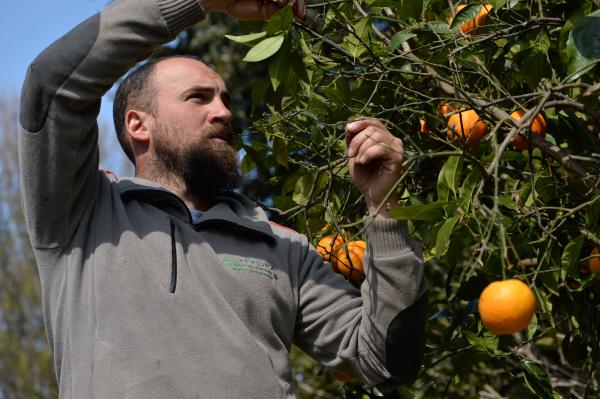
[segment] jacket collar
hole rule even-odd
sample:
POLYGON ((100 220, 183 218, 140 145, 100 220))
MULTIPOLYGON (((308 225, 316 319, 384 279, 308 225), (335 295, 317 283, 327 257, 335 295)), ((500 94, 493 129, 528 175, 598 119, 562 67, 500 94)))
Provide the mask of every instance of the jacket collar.
MULTIPOLYGON (((257 204, 241 194, 228 191, 218 192, 214 199, 213 204, 200 218, 194 226, 197 230, 210 227, 232 227, 236 230, 244 230, 259 235, 271 243, 275 243, 275 237, 266 214, 257 204)), ((187 223, 192 225, 192 218, 189 210, 181 198, 172 192, 151 181, 133 177, 121 178, 117 181, 117 191, 123 200, 136 199, 149 203, 167 212, 173 216, 187 223)))

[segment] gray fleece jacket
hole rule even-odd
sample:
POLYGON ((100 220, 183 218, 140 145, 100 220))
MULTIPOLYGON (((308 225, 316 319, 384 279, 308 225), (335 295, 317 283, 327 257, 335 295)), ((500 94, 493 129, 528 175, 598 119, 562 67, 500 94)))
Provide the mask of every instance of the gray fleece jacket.
POLYGON ((324 364, 360 377, 371 384, 406 382, 415 377, 422 359, 427 287, 422 275, 422 260, 418 246, 408 238, 405 224, 392 220, 375 221, 368 225, 367 278, 360 292, 332 271, 304 236, 270 223, 261 208, 241 195, 223 192, 195 225, 182 199, 151 182, 138 179, 120 179, 99 169, 97 119, 101 96, 131 67, 205 15, 198 0, 117 0, 54 43, 31 63, 22 93, 19 136, 19 149, 24 209, 41 279, 45 325, 53 353, 61 398, 293 398, 289 353, 293 343, 324 364))

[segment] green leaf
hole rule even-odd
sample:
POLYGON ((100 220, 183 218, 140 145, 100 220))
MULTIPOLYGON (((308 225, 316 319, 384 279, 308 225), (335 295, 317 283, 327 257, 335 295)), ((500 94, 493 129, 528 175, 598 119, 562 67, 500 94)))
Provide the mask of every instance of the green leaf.
POLYGON ((536 314, 534 312, 533 317, 527 329, 527 336, 530 341, 534 336, 537 329, 538 323, 536 314))
POLYGON ((460 175, 460 169, 462 165, 462 158, 458 156, 450 156, 446 161, 443 166, 438 177, 437 190, 438 196, 438 200, 443 200, 447 201, 449 197, 449 190, 456 195, 457 189, 458 179, 460 175))
POLYGON ((422 205, 412 205, 391 209, 389 212, 392 217, 399 220, 414 220, 429 221, 431 222, 440 220, 443 217, 444 207, 450 203, 443 201, 437 201, 422 205))
POLYGON ((366 51, 365 43, 368 44, 369 42, 369 34, 372 30, 371 21, 371 17, 365 17, 360 19, 357 23, 353 25, 353 31, 349 33, 344 37, 344 41, 343 46, 354 58, 358 57, 366 51))
POLYGON ((312 186, 314 182, 314 176, 310 174, 305 174, 298 179, 293 192, 292 198, 294 202, 300 205, 306 205, 308 200, 308 196, 310 192, 312 186))
POLYGON ((290 56, 290 62, 292 68, 298 78, 302 81, 307 83, 311 82, 307 71, 307 67, 305 65, 302 61, 301 54, 297 52, 293 52, 290 56), (292 58, 295 62, 291 62, 292 58))
POLYGON ((235 42, 243 44, 248 44, 261 38, 266 36, 268 32, 265 31, 246 35, 238 36, 229 35, 225 35, 226 38, 235 42))
POLYGON ((445 221, 438 231, 435 247, 435 253, 437 258, 445 255, 448 250, 451 236, 455 226, 459 219, 459 216, 454 216, 449 219, 445 221))
POLYGON ((550 384, 548 376, 545 369, 537 363, 523 358, 521 362, 523 369, 525 382, 532 392, 540 398, 549 399, 554 399, 554 392, 550 384))
POLYGON ((465 212, 469 209, 475 189, 481 178, 481 173, 480 169, 474 167, 469 173, 465 179, 461 187, 459 192, 460 198, 460 205, 465 212))
POLYGON ((270 57, 278 51, 281 47, 284 41, 284 35, 276 35, 278 36, 269 37, 263 40, 250 49, 246 55, 243 59, 243 61, 250 62, 256 62, 264 60, 270 57))
POLYGON ((558 273, 547 271, 543 271, 539 276, 545 287, 551 293, 555 295, 559 295, 558 277, 558 273))
POLYGON ((249 156, 259 170, 263 172, 267 170, 266 160, 261 151, 257 149, 250 145, 244 144, 242 146, 246 152, 246 156, 249 156))
POLYGON ((535 51, 524 57, 521 63, 521 69, 518 74, 518 78, 525 80, 531 89, 535 89, 542 78, 550 73, 550 68, 546 60, 546 56, 542 53, 535 51))
POLYGON ((435 33, 442 34, 447 34, 451 33, 450 26, 449 24, 445 22, 436 21, 432 21, 426 24, 426 26, 428 30, 430 30, 435 33))
POLYGON ((291 60, 291 47, 289 44, 289 40, 285 40, 284 44, 281 49, 269 62, 269 75, 272 87, 275 92, 281 83, 286 79, 289 73, 291 60))
POLYGON ((453 30, 474 19, 477 15, 483 6, 484 5, 478 4, 468 4, 458 12, 457 12, 450 25, 450 29, 453 30))
POLYGON ((568 73, 571 75, 569 80, 576 80, 582 75, 591 70, 600 60, 600 10, 597 10, 587 16, 578 20, 570 33, 566 44, 566 48, 568 60, 568 73))
POLYGON ((488 3, 492 5, 494 9, 499 9, 505 5, 506 4, 506 0, 489 0, 488 3))
POLYGON ((535 187, 536 193, 544 203, 548 204, 560 196, 555 180, 550 176, 539 176, 535 182, 535 187))
POLYGON ((240 166, 242 175, 244 175, 248 173, 253 170, 256 166, 255 162, 254 162, 250 156, 246 153, 244 157, 242 159, 241 164, 240 166))
POLYGON ((511 197, 505 196, 498 196, 497 199, 499 204, 500 204, 506 207, 511 210, 516 210, 517 208, 516 204, 515 203, 511 197))
POLYGON ((438 177, 437 188, 437 197, 438 201, 448 201, 449 199, 449 189, 444 179, 442 171, 440 171, 440 173, 438 177))
POLYGON ((578 236, 567 244, 563 252, 561 259, 561 276, 564 281, 567 275, 574 275, 577 268, 577 264, 584 241, 584 236, 578 236))
POLYGON ((274 136, 273 141, 273 155, 276 162, 287 169, 288 167, 288 149, 286 140, 278 136, 274 136))
POLYGON ((293 12, 291 6, 286 6, 278 11, 272 16, 267 24, 266 30, 268 35, 273 35, 277 33, 282 31, 286 32, 290 30, 293 24, 294 18, 293 12))
POLYGON ((497 352, 498 344, 499 340, 498 336, 489 332, 485 332, 483 336, 479 336, 474 333, 466 330, 463 334, 467 340, 473 347, 476 350, 484 352, 492 353, 492 354, 497 352))
POLYGON ((303 172, 301 171, 296 171, 296 172, 286 175, 285 178, 283 185, 281 187, 281 194, 282 196, 286 196, 296 188, 296 184, 299 179, 303 176, 303 172))
POLYGON ((337 105, 345 105, 348 99, 341 90, 335 87, 323 87, 322 90, 323 94, 329 99, 333 100, 337 105))
POLYGON ((400 31, 395 34, 391 39, 390 43, 390 47, 391 49, 395 49, 397 48, 405 42, 410 39, 417 36, 417 35, 412 33, 409 31, 400 31))

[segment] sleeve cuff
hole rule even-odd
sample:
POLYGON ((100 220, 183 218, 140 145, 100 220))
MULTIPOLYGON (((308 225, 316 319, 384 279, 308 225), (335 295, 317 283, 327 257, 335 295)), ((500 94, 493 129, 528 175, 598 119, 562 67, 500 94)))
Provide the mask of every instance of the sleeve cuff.
POLYGON ((158 0, 158 5, 161 13, 166 22, 169 31, 174 35, 200 21, 205 15, 205 11, 202 7, 199 0, 158 0))
POLYGON ((365 217, 364 222, 366 229, 367 240, 372 257, 388 257, 397 255, 409 246, 410 238, 406 222, 393 219, 372 219, 365 217))

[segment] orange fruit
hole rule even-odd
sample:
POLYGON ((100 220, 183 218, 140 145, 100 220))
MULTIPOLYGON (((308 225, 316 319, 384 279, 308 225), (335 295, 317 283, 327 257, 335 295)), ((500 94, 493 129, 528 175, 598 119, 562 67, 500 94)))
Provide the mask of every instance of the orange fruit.
MULTIPOLYGON (((600 257, 596 257, 594 258, 590 258, 588 261, 588 266, 591 272, 597 273, 596 274, 596 278, 600 280, 600 257)), ((598 253, 598 248, 594 248, 591 252, 590 255, 597 255, 598 253)))
MULTIPOLYGON (((544 118, 540 113, 534 119, 530 126, 530 129, 532 133, 544 138, 546 133, 547 126, 546 122, 544 118)), ((516 150, 521 151, 528 149, 528 140, 524 137, 518 135, 514 137, 513 146, 516 150)), ((523 110, 517 110, 511 114, 511 117, 516 120, 519 120, 526 112, 523 110)))
MULTIPOLYGON (((494 6, 490 4, 486 4, 481 7, 479 12, 474 19, 471 20, 462 24, 460 29, 464 33, 471 32, 484 25, 488 14, 494 6)), ((455 10, 455 14, 464 8, 467 4, 460 4, 455 10)), ((448 24, 452 24, 453 18, 454 17, 450 16, 448 24)))
POLYGON ((430 128, 428 123, 427 120, 423 119, 419 119, 419 123, 420 127, 419 129, 420 133, 427 135, 430 133, 430 128))
POLYGON ((335 271, 341 274, 346 278, 354 282, 361 283, 365 277, 363 262, 363 258, 366 250, 366 242, 361 240, 356 241, 351 241, 337 250, 335 257, 332 263, 335 271))
POLYGON ((536 301, 533 293, 529 286, 517 279, 509 279, 507 280, 493 282, 486 287, 480 295, 478 308, 482 322, 488 329, 498 335, 511 334, 520 331, 528 326, 533 317, 536 307, 536 301))
POLYGON ((467 110, 456 114, 451 115, 448 120, 447 127, 448 125, 447 135, 450 140, 454 140, 455 136, 467 142, 471 148, 478 146, 483 137, 488 133, 488 126, 479 116, 474 110, 467 110))
POLYGON ((447 103, 442 103, 438 106, 437 110, 440 115, 444 116, 454 111, 454 107, 451 104, 447 103))
POLYGON ((317 252, 321 254, 324 261, 331 262, 331 254, 333 254, 345 243, 341 236, 337 235, 335 236, 331 235, 327 235, 322 238, 319 242, 316 248, 317 252))

